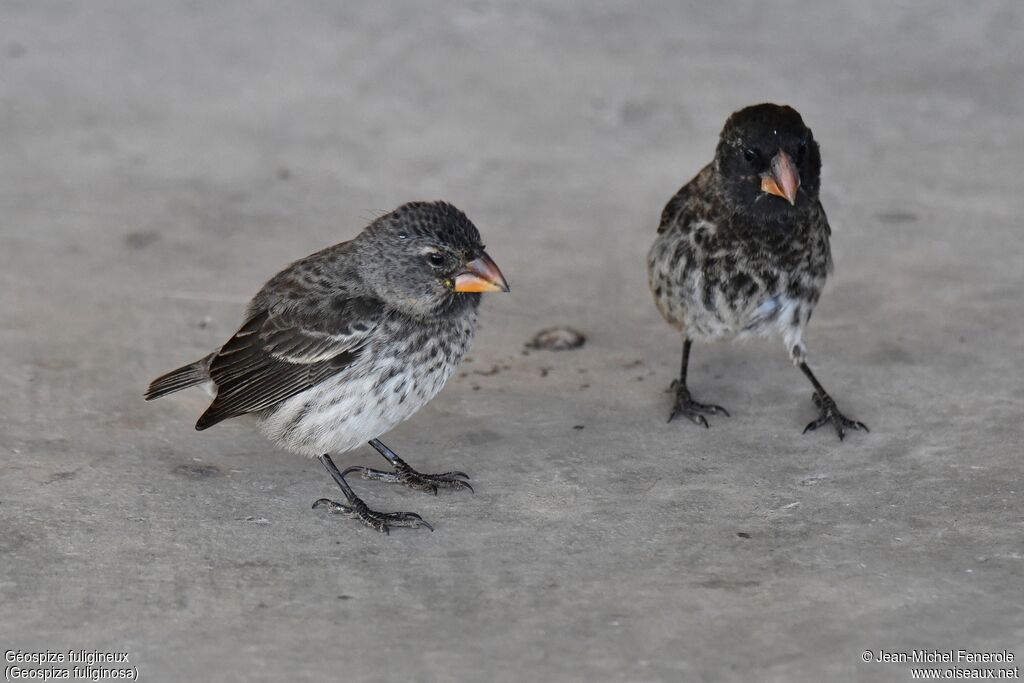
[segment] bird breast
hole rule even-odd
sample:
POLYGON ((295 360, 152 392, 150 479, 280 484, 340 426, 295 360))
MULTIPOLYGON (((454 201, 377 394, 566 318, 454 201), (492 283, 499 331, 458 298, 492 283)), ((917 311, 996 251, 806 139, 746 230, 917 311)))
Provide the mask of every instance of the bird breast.
POLYGON ((340 373, 268 410, 262 419, 261 428, 268 437, 284 449, 312 457, 324 453, 339 453, 349 450, 383 434, 418 411, 440 391, 469 348, 475 328, 476 314, 474 310, 456 319, 435 323, 405 320, 392 320, 380 339, 369 345, 357 361, 340 373))
POLYGON ((822 283, 802 283, 796 288, 791 274, 733 243, 727 246, 716 244, 714 223, 696 220, 687 232, 677 229, 667 230, 658 236, 648 255, 649 284, 658 308, 667 321, 694 339, 715 339, 774 334, 785 335, 795 328, 802 328, 817 297, 795 296, 790 293, 812 290, 820 291, 822 283))

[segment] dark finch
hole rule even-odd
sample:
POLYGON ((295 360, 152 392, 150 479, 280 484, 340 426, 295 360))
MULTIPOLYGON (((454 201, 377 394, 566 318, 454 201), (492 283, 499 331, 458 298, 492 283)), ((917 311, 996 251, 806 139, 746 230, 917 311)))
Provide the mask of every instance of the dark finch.
POLYGON ((680 378, 674 383, 675 399, 669 422, 679 414, 707 427, 705 415, 728 414, 723 407, 694 401, 687 387, 687 366, 692 340, 714 340, 759 335, 781 335, 792 360, 812 383, 819 417, 805 427, 805 433, 830 422, 841 440, 847 429, 868 429, 864 424, 845 418, 807 365, 803 334, 832 266, 829 241, 830 227, 818 197, 821 161, 818 145, 797 111, 787 106, 763 104, 742 109, 728 118, 720 137, 714 160, 679 191, 664 208, 657 237, 647 257, 649 284, 660 313, 684 335, 680 378))
POLYGON ((195 427, 200 431, 231 417, 253 414, 268 437, 284 449, 311 457, 318 456, 347 498, 346 505, 322 498, 313 505, 351 516, 380 531, 388 532, 390 526, 431 527, 416 514, 373 512, 351 490, 344 476, 357 471, 363 478, 387 481, 437 493, 438 488, 470 489, 465 473, 420 474, 376 438, 419 410, 439 392, 468 349, 475 330, 480 292, 509 290, 503 275, 485 252, 477 228, 456 207, 443 202, 406 204, 374 221, 354 239, 332 246, 291 264, 265 284, 249 304, 244 324, 218 351, 152 381, 145 397, 148 401, 194 385, 206 384, 216 396, 195 427), (394 466, 393 472, 353 466, 339 473, 328 453, 348 451, 367 441, 394 466))

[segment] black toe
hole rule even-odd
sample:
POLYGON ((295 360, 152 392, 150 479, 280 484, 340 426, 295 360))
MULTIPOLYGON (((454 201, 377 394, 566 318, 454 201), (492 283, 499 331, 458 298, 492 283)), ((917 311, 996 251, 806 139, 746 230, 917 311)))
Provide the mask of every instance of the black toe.
POLYGON ((473 493, 475 489, 465 479, 470 478, 466 473, 459 471, 453 471, 437 474, 430 474, 420 473, 410 467, 405 462, 400 462, 393 471, 384 471, 361 466, 352 466, 345 470, 344 474, 358 471, 363 479, 381 481, 400 484, 415 490, 431 492, 436 495, 439 489, 464 489, 473 493))
POLYGON ((840 412, 834 400, 826 394, 822 396, 816 392, 812 396, 814 402, 819 411, 819 417, 812 421, 804 428, 803 433, 816 430, 824 425, 831 422, 841 442, 845 439, 847 429, 870 432, 869 428, 862 422, 849 419, 840 412))
POLYGON ((729 412, 722 406, 711 404, 704 404, 693 400, 687 389, 676 381, 671 384, 676 393, 675 402, 667 422, 671 422, 677 417, 681 415, 685 416, 696 424, 709 428, 709 424, 704 415, 722 415, 729 417, 729 412))
POLYGON ((348 505, 323 498, 313 502, 313 508, 326 507, 329 513, 343 515, 360 521, 365 525, 388 535, 391 527, 404 527, 415 528, 424 527, 432 531, 434 530, 431 524, 422 519, 418 514, 410 512, 397 512, 385 513, 372 510, 359 498, 350 500, 348 505))

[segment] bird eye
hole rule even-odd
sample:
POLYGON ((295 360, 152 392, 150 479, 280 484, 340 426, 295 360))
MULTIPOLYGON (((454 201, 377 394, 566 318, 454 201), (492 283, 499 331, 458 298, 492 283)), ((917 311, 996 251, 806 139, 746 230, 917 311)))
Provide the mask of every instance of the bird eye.
POLYGON ((808 140, 805 138, 800 141, 798 147, 798 163, 803 161, 807 151, 808 147, 808 140))
POLYGON ((433 266, 438 267, 442 266, 445 262, 445 258, 441 253, 437 252, 432 252, 428 254, 428 259, 433 266))
POLYGON ((757 148, 750 147, 743 149, 743 155, 747 162, 753 163, 758 160, 759 156, 759 152, 757 148))

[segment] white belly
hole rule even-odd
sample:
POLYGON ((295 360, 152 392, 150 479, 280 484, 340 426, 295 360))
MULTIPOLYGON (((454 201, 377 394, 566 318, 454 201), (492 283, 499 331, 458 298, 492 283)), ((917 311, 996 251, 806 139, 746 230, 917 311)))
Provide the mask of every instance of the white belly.
POLYGON ((355 378, 344 373, 285 401, 262 419, 261 429, 271 440, 284 449, 312 457, 325 453, 338 453, 350 450, 385 433, 409 417, 435 396, 444 385, 451 369, 443 369, 420 378, 414 387, 409 372, 403 371, 378 385, 378 379, 386 374, 386 367, 384 372, 359 373, 355 378))

